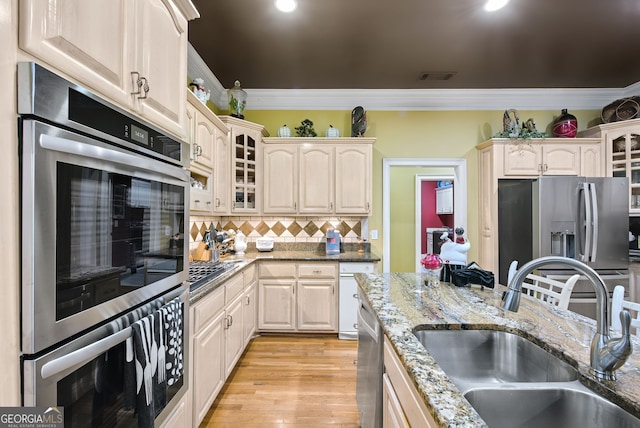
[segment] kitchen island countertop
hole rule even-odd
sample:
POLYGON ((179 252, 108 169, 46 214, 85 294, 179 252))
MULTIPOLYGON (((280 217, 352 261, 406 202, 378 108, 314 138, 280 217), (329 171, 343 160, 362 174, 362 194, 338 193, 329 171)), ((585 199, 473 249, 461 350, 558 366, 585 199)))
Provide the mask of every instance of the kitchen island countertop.
POLYGON ((636 416, 640 415, 640 339, 632 337, 634 352, 623 366, 616 371, 617 381, 598 381, 589 372, 590 343, 596 330, 595 321, 569 311, 559 309, 528 299, 522 299, 518 312, 510 312, 500 308, 501 294, 505 287, 497 286, 497 290, 487 289, 482 290, 478 287, 460 288, 444 283, 434 287, 426 287, 421 274, 407 273, 386 274, 356 274, 356 279, 377 315, 386 336, 392 344, 438 425, 450 427, 472 426, 476 427, 487 426, 477 413, 412 333, 415 327, 444 329, 477 328, 502 330, 515 333, 531 340, 577 367, 581 382, 600 393, 636 416))

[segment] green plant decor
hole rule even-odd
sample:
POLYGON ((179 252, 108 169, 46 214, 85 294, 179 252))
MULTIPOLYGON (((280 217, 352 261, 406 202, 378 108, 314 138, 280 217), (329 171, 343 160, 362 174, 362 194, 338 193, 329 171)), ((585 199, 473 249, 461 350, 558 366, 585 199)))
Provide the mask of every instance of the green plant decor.
POLYGON ((306 119, 301 122, 301 126, 295 128, 297 136, 300 137, 317 137, 317 134, 313 128, 313 123, 310 119, 306 119))
POLYGON ((520 139, 547 138, 548 134, 545 132, 539 132, 536 128, 535 122, 531 118, 524 122, 520 125, 516 110, 509 110, 505 112, 505 119, 504 130, 494 135, 494 138, 505 138, 520 139), (515 119, 511 120, 508 115, 508 112, 515 112, 515 119))

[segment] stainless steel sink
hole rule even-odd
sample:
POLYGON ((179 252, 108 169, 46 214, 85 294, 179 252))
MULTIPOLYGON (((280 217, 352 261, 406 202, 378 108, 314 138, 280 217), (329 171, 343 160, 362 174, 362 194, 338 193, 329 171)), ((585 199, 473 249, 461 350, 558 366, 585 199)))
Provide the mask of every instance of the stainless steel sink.
POLYGON ((449 377, 466 382, 500 383, 509 382, 559 382, 572 381, 578 379, 578 373, 572 366, 531 342, 515 334, 502 331, 486 330, 416 330, 414 334, 449 377))
POLYGON ((417 330, 413 333, 478 413, 491 428, 510 427, 520 427, 524 428, 557 426, 565 428, 617 427, 640 427, 640 419, 580 383, 578 371, 565 361, 524 338, 508 332, 491 330, 417 330))
POLYGON ((618 406, 588 390, 579 390, 568 387, 545 387, 539 388, 514 388, 487 389, 481 388, 472 390, 464 394, 466 398, 491 428, 509 428, 518 427, 523 428, 546 427, 581 428, 594 427, 614 427, 619 428, 640 426, 640 420, 634 417, 618 406))

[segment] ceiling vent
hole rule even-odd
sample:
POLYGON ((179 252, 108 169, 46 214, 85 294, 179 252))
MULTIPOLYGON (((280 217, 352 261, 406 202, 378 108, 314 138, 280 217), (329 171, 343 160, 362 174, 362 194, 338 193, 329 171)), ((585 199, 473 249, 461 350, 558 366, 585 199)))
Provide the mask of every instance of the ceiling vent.
POLYGON ((456 73, 454 72, 424 72, 419 75, 418 80, 423 81, 446 81, 451 79, 456 73))

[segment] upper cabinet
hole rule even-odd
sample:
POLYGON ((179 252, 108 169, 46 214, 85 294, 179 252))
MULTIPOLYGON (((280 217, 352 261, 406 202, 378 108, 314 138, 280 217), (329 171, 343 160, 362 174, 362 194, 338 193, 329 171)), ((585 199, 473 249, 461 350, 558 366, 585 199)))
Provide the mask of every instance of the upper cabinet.
POLYGON ((634 119, 626 121, 616 122, 596 126, 581 132, 580 136, 595 137, 601 139, 605 152, 605 160, 606 176, 619 177, 628 177, 630 185, 629 192, 629 213, 634 214, 640 214, 640 119, 634 119))
POLYGON ((228 185, 228 179, 223 180, 219 178, 228 175, 229 167, 228 156, 224 162, 216 162, 219 153, 228 153, 228 129, 224 123, 190 91, 186 90, 187 96, 186 117, 188 141, 190 145, 191 160, 189 169, 192 179, 190 206, 191 211, 196 212, 212 214, 220 211, 222 204, 218 187, 223 188, 228 185))
POLYGON ((505 176, 571 175, 598 176, 603 175, 603 159, 601 146, 597 140, 584 141, 562 138, 539 140, 515 141, 507 139, 500 143, 497 139, 492 140, 496 152, 501 152, 503 172, 505 176))
POLYGON ((143 117, 156 125, 180 138, 186 138, 184 89, 187 78, 187 21, 199 17, 190 0, 98 0, 87 2, 64 0, 52 0, 45 2, 34 0, 25 0, 20 2, 19 46, 39 60, 78 81, 81 85, 93 90, 114 103, 143 117))
POLYGON ((255 214, 260 212, 261 195, 260 191, 262 184, 260 180, 262 176, 262 152, 262 138, 268 135, 266 129, 261 125, 250 122, 230 116, 220 116, 220 119, 230 128, 230 140, 231 168, 230 175, 232 183, 230 187, 232 194, 230 208, 231 213, 242 213, 255 214))
POLYGON ((542 175, 567 175, 605 177, 603 147, 599 138, 556 138, 521 140, 514 140, 506 138, 495 138, 487 141, 477 146, 478 154, 478 225, 479 229, 478 262, 485 269, 498 273, 498 179, 532 178, 542 175))
POLYGON ((436 214, 453 214, 454 208, 453 186, 444 187, 436 188, 436 214))
POLYGON ((375 139, 371 138, 268 138, 264 139, 264 190, 263 213, 268 214, 298 214, 302 215, 333 214, 369 215, 371 210, 372 188, 372 145, 375 139))

